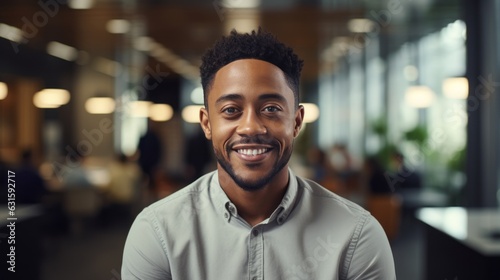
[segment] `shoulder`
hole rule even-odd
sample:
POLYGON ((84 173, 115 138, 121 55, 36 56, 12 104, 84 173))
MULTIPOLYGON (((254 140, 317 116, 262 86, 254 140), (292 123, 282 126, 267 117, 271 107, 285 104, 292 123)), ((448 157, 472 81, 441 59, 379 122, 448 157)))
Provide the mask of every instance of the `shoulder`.
POLYGON ((208 188, 214 173, 209 173, 201 178, 180 190, 154 203, 143 209, 135 219, 132 225, 127 238, 127 248, 129 255, 140 254, 156 254, 155 259, 164 259, 163 255, 167 252, 169 239, 175 238, 181 236, 188 236, 186 229, 194 222, 197 216, 193 211, 200 211, 200 205, 206 205, 208 198, 208 188), (136 253, 139 251, 143 253, 136 253))
POLYGON ((304 192, 303 199, 307 200, 311 207, 319 207, 317 213, 324 213, 323 217, 332 223, 335 223, 338 230, 347 232, 348 238, 345 249, 341 272, 341 279, 395 279, 395 272, 393 258, 389 242, 383 229, 379 223, 369 212, 359 205, 344 198, 324 188, 319 184, 307 179, 301 178, 297 178, 298 182, 304 192))
POLYGON ((304 178, 300 177, 296 177, 297 179, 299 188, 303 190, 303 195, 304 199, 310 200, 312 203, 317 204, 324 208, 333 208, 334 210, 342 212, 344 214, 348 214, 356 216, 370 216, 369 212, 359 205, 351 201, 336 194, 325 188, 316 182, 309 179, 304 178))
POLYGON ((145 208, 143 212, 149 213, 150 216, 154 216, 160 219, 164 220, 168 218, 172 219, 176 219, 176 217, 183 217, 188 212, 198 208, 202 204, 206 203, 209 198, 208 189, 214 176, 215 172, 211 172, 201 177, 192 183, 178 191, 156 202, 145 208))

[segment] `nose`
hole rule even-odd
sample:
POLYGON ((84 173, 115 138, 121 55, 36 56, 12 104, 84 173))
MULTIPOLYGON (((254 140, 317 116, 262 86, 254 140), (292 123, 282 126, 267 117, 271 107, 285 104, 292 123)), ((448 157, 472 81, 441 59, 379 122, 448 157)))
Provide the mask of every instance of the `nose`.
POLYGON ((241 135, 250 136, 265 134, 267 133, 267 130, 261 119, 259 117, 258 113, 253 111, 246 111, 240 119, 240 122, 237 129, 237 133, 241 135))

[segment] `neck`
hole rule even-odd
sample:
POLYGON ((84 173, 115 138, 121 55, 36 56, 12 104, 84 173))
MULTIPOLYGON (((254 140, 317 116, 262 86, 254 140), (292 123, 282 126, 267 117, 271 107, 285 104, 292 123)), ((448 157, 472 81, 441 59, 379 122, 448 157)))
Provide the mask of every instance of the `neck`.
POLYGON ((234 203, 238 210, 238 214, 252 227, 268 218, 279 205, 286 191, 288 184, 288 168, 284 167, 282 171, 277 174, 268 184, 261 189, 256 191, 246 191, 237 185, 223 169, 219 169, 219 181, 222 188, 230 200, 234 203))

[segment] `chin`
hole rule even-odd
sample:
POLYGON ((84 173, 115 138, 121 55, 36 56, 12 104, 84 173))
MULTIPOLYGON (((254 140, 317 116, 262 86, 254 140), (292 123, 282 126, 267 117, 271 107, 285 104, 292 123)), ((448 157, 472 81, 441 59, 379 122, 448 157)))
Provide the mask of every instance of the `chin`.
POLYGON ((285 165, 276 165, 269 167, 263 168, 265 167, 254 168, 256 169, 244 170, 248 168, 246 168, 241 172, 234 172, 234 169, 230 168, 226 171, 231 177, 236 184, 241 188, 247 191, 257 191, 263 189, 272 182, 272 181, 283 169, 285 165))
POLYGON ((231 176, 233 180, 239 187, 246 191, 257 191, 265 188, 266 185, 271 181, 272 177, 267 176, 258 180, 256 180, 253 178, 246 179, 236 176, 231 176))
POLYGON ((214 150, 218 164, 232 179, 239 187, 246 191, 257 191, 265 188, 283 169, 286 165, 291 154, 290 152, 287 157, 277 161, 269 167, 269 164, 243 165, 235 166, 223 157, 221 153, 214 149, 214 150))

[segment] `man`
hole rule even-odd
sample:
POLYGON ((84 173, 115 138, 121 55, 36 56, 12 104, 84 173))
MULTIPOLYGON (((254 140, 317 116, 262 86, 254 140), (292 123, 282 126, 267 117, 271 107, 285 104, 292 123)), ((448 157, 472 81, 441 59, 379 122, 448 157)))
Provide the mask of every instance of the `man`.
POLYGON ((200 111, 201 126, 207 139, 211 140, 217 163, 217 171, 207 174, 185 188, 147 207, 136 219, 130 231, 124 250, 122 279, 253 279, 395 279, 393 258, 385 233, 378 223, 367 211, 312 182, 298 177, 287 166, 292 152, 294 139, 299 133, 304 118, 304 108, 298 104, 299 81, 302 62, 290 48, 277 41, 274 36, 260 30, 249 34, 238 34, 234 31, 219 41, 202 58, 201 75, 205 96, 205 108, 200 111))

